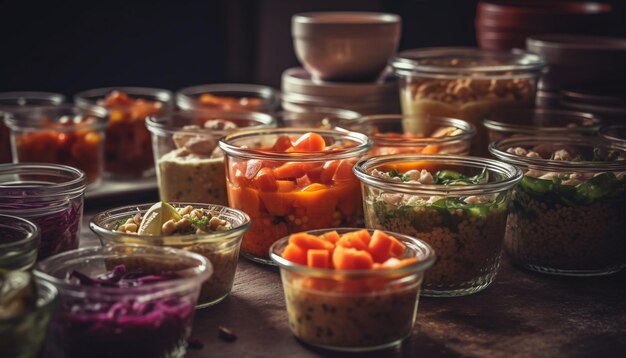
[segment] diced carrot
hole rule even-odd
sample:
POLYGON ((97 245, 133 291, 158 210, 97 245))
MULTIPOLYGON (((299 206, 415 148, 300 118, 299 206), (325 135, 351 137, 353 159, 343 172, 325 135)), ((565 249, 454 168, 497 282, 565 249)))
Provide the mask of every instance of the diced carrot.
POLYGON ((295 162, 287 162, 278 167, 273 169, 275 177, 280 180, 287 179, 294 179, 302 176, 306 174, 309 167, 307 163, 295 162))
POLYGON ((288 136, 280 136, 273 145, 272 150, 278 152, 284 152, 288 149, 293 147, 291 140, 288 136))
POLYGON ((385 261, 391 257, 401 257, 404 250, 404 245, 392 236, 387 234, 384 232, 379 230, 375 230, 372 236, 372 240, 369 244, 369 250, 373 257, 376 262, 381 263, 385 261))
POLYGON ((290 192, 295 190, 296 189, 296 185, 297 184, 292 181, 288 180, 277 180, 276 182, 278 187, 278 191, 281 192, 290 192))
POLYGON ((332 258, 333 264, 336 269, 346 270, 350 270, 371 269, 373 265, 373 260, 371 255, 366 251, 361 250, 357 250, 353 248, 345 248, 338 245, 334 250, 332 258))
POLYGON ((304 188, 312 184, 314 182, 309 178, 310 177, 306 174, 301 177, 299 177, 296 179, 296 183, 299 188, 304 188))
POLYGON ((230 176, 232 182, 236 185, 240 187, 245 187, 249 185, 249 180, 245 177, 246 171, 246 163, 242 161, 243 162, 237 162, 231 165, 230 176))
POLYGON ((318 219, 323 221, 326 225, 322 225, 322 222, 316 223, 323 226, 310 226, 313 228, 319 228, 328 227, 333 221, 333 214, 337 207, 338 203, 338 199, 325 185, 317 183, 313 183, 297 193, 294 203, 295 207, 303 209, 309 217, 310 221, 309 224, 314 225, 314 221, 318 219))
POLYGON ((321 237, 322 238, 326 240, 335 244, 340 240, 340 237, 337 231, 331 231, 323 234, 321 237))
POLYGON ((392 257, 382 263, 374 263, 373 268, 376 269, 383 269, 398 268, 410 265, 415 263, 419 261, 416 257, 406 258, 401 260, 392 257))
POLYGON ((347 159, 343 159, 339 163, 335 172, 332 178, 333 181, 355 180, 355 176, 352 171, 354 164, 352 160, 347 159))
POLYGON ((330 251, 323 249, 311 249, 307 251, 307 266, 315 268, 330 268, 330 251))
POLYGON ((349 233, 351 234, 344 234, 337 243, 336 245, 339 246, 347 248, 353 248, 359 250, 363 250, 368 251, 368 245, 361 240, 358 236, 359 235, 354 235, 354 233, 349 233))
POLYGON ((328 188, 326 185, 318 183, 313 183, 307 186, 302 189, 303 192, 311 192, 323 190, 328 189, 328 188))
POLYGON ((304 249, 310 250, 311 249, 323 249, 327 250, 332 251, 335 246, 333 243, 327 241, 320 238, 316 236, 305 233, 296 233, 291 235, 289 239, 289 243, 296 245, 304 249))
POLYGON ((249 159, 246 166, 245 176, 248 180, 254 178, 261 169, 263 167, 263 163, 261 160, 253 159, 249 159))
POLYGON ((439 147, 436 145, 427 145, 427 146, 423 148, 421 154, 437 154, 439 151, 439 147))
MULTIPOLYGON (((288 244, 285 248, 282 254, 282 257, 292 262, 303 265, 307 265, 308 260, 307 259, 307 251, 304 249, 294 244, 288 244)), ((324 251, 326 250, 321 250, 324 251)))
POLYGON ((296 152, 313 152, 324 151, 326 144, 324 138, 318 134, 313 132, 309 132, 304 134, 293 143, 293 146, 296 152))
POLYGON ((273 174, 272 169, 268 168, 262 168, 256 175, 253 181, 253 185, 261 191, 274 191, 278 190, 278 185, 276 180, 273 174))
POLYGON ((393 237, 390 237, 392 242, 390 250, 390 253, 392 257, 402 257, 404 253, 405 247, 405 245, 397 239, 393 237))
MULTIPOLYGON (((294 212, 295 192, 281 192, 280 186, 278 189, 280 191, 268 192, 259 192, 258 194, 262 203, 265 208, 267 212, 273 216, 286 216, 294 212)), ((284 181, 276 181, 278 183, 284 181)), ((295 184, 292 185, 295 187, 295 184)))
POLYGON ((334 175, 340 162, 340 160, 332 160, 324 163, 323 167, 321 172, 320 179, 321 182, 326 184, 331 183, 334 175))

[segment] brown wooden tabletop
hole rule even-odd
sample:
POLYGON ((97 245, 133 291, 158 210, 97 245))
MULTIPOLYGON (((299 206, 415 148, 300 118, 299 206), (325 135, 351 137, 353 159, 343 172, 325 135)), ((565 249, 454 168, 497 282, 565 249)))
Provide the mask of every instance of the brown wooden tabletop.
MULTIPOLYGON (((205 345, 201 349, 189 350, 188 357, 317 357, 336 356, 381 357, 432 357, 465 356, 496 357, 618 357, 626 354, 626 271, 602 277, 572 278, 536 274, 515 268, 505 259, 495 282, 484 291, 470 296, 451 298, 420 298, 417 320, 413 335, 397 349, 365 354, 335 354, 305 346, 294 338, 289 329, 278 268, 255 264, 241 257, 233 290, 229 297, 215 306, 197 311, 192 335, 205 345), (218 338, 218 326, 227 327, 236 334, 237 340, 229 343, 218 338)), ((110 207, 88 207, 85 213, 81 246, 98 245, 98 241, 88 228, 88 220, 97 212, 110 207)))

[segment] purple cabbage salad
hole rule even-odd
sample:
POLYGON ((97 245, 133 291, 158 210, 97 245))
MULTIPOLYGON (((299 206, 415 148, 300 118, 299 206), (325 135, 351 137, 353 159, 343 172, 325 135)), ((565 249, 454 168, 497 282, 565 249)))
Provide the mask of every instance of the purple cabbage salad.
POLYGON ((67 356, 72 357, 159 357, 181 356, 184 354, 195 308, 195 296, 183 291, 166 296, 150 297, 150 292, 133 293, 132 288, 148 285, 179 278, 176 272, 163 272, 159 274, 145 274, 138 270, 129 270, 123 265, 117 265, 109 273, 92 277, 77 271, 70 272, 66 281, 92 288, 101 288, 105 289, 118 288, 123 292, 112 300, 110 297, 99 299, 98 294, 90 294, 85 298, 65 298, 63 313, 57 317, 55 324, 55 334, 59 339, 67 356))

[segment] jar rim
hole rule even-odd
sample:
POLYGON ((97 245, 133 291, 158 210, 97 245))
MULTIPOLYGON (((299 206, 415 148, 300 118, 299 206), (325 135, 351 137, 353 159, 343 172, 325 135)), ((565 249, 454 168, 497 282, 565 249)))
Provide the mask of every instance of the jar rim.
POLYGON ((10 92, 0 92, 0 108, 10 108, 19 108, 23 106, 38 106, 43 104, 28 104, 29 100, 41 101, 45 102, 45 105, 57 105, 65 102, 66 98, 63 94, 51 92, 31 91, 12 91, 10 92), (5 103, 10 101, 11 103, 5 103))
POLYGON ((203 84, 186 87, 178 90, 175 94, 176 105, 183 110, 195 109, 202 108, 202 105, 197 103, 197 97, 206 94, 213 94, 219 92, 249 94, 256 98, 262 98, 269 107, 277 107, 279 100, 279 91, 269 86, 253 84, 233 83, 217 83, 215 84, 203 84))
POLYGON ((174 107, 174 96, 172 92, 166 89, 147 87, 117 86, 112 87, 105 87, 86 90, 79 92, 74 95, 74 101, 77 106, 89 106, 98 105, 97 100, 107 96, 114 91, 119 91, 127 94, 131 96, 146 97, 151 97, 155 100, 164 104, 168 107, 174 107))
MULTIPOLYGON (((601 119, 594 114, 586 112, 558 109, 535 108, 533 109, 516 109, 498 110, 495 114, 526 114, 531 115, 538 114, 543 115, 566 116, 570 117, 573 123, 579 124, 587 120, 591 121, 592 125, 575 127, 555 126, 538 126, 512 123, 499 119, 495 119, 493 114, 484 118, 482 122, 487 129, 497 131, 514 131, 517 133, 530 134, 534 134, 538 131, 545 132, 577 132, 584 133, 597 132, 601 127, 601 119)), ((511 117, 503 116, 505 119, 511 117)))
POLYGON ((26 233, 26 236, 18 240, 4 243, 0 243, 0 247, 3 251, 7 251, 16 248, 33 243, 33 248, 36 249, 40 236, 40 232, 39 228, 35 223, 20 217, 0 213, 0 225, 5 224, 10 224, 11 226, 6 228, 12 230, 26 233))
POLYGON ((219 147, 229 156, 247 159, 259 159, 283 161, 314 162, 350 158, 364 154, 371 148, 371 142, 366 135, 359 133, 334 130, 311 128, 267 128, 269 129, 249 130, 239 131, 228 135, 220 139, 219 143, 219 147), (245 148, 229 143, 232 141, 247 138, 258 138, 263 136, 302 135, 310 132, 317 133, 323 137, 326 136, 338 137, 350 140, 359 144, 353 147, 332 150, 325 152, 291 152, 291 153, 245 148))
POLYGON ((78 129, 83 130, 103 130, 108 126, 109 118, 108 114, 105 108, 98 106, 92 105, 80 107, 72 104, 62 104, 58 105, 34 106, 26 106, 18 108, 8 113, 4 121, 7 126, 12 130, 18 131, 29 130, 53 130, 57 132, 71 132, 78 129), (67 115, 89 117, 93 116, 96 120, 93 123, 81 122, 55 127, 47 127, 48 124, 55 123, 58 118, 67 115), (41 122, 45 116, 53 117, 55 121, 51 122, 41 122))
POLYGON ((4 319, 0 319, 0 324, 9 324, 20 321, 24 317, 57 305, 59 292, 56 286, 51 283, 41 279, 36 274, 32 274, 38 289, 36 290, 37 294, 36 306, 34 310, 4 319))
POLYGON ((414 195, 419 194, 435 196, 464 195, 483 195, 489 193, 494 193, 510 189, 523 179, 522 171, 515 166, 495 160, 481 157, 442 155, 430 155, 401 154, 378 157, 365 158, 356 163, 352 171, 362 183, 384 190, 390 190, 414 195), (507 177, 503 179, 481 184, 455 185, 419 184, 413 183, 395 182, 376 177, 370 174, 370 170, 378 166, 393 163, 406 163, 411 162, 456 165, 478 168, 486 168, 507 177))
POLYGON ((38 163, 15 163, 13 164, 0 164, 0 176, 11 175, 55 175, 60 177, 59 174, 63 175, 69 179, 61 183, 42 183, 38 182, 37 185, 20 185, 19 183, 6 185, 6 182, 0 182, 0 198, 16 198, 21 200, 25 199, 23 193, 12 195, 6 193, 18 189, 44 188, 42 193, 38 193, 37 197, 58 197, 68 195, 75 195, 83 193, 87 184, 86 175, 82 170, 72 167, 58 164, 38 163))

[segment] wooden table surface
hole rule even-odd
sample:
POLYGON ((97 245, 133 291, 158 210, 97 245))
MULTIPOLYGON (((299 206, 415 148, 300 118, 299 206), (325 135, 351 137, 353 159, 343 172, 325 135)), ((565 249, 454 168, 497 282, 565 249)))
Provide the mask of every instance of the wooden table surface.
MULTIPOLYGON (((506 258, 494 283, 484 291, 470 296, 451 298, 421 298, 414 333, 399 348, 368 354, 335 354, 305 346, 290 333, 278 268, 261 265, 240 258, 233 290, 230 296, 216 306, 197 311, 192 335, 204 344, 203 349, 189 350, 188 357, 322 357, 345 356, 368 357, 454 357, 461 356, 484 357, 620 357, 626 355, 626 270, 609 276, 580 278, 551 276, 532 273, 512 267, 506 258), (229 343, 218 339, 218 326, 225 326, 236 333, 237 341, 229 343)), ((103 207, 100 201, 97 207, 86 205, 81 246, 98 245, 98 241, 87 227, 87 222, 96 212, 113 207, 113 203, 103 207)), ((156 198, 153 193, 143 194, 144 203, 156 198)))

